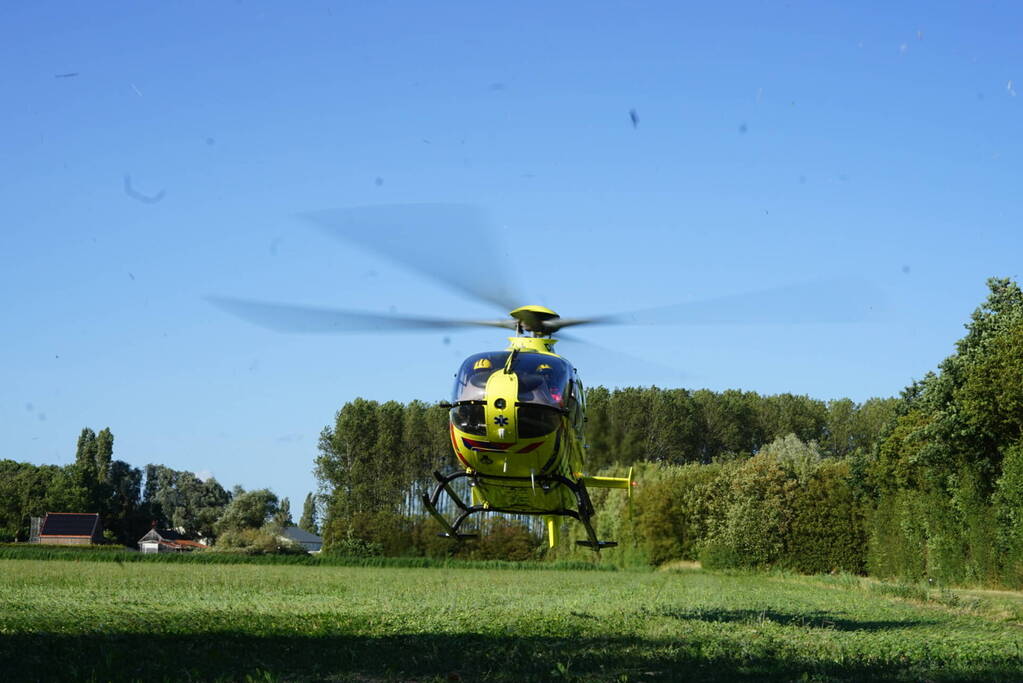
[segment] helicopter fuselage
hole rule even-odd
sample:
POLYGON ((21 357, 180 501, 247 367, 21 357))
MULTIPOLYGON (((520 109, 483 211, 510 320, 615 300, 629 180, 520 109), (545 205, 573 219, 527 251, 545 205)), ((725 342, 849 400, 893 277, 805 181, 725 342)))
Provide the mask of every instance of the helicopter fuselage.
POLYGON ((423 496, 427 508, 446 530, 442 535, 461 539, 472 535, 457 532, 469 514, 486 511, 545 516, 550 547, 557 545, 559 516, 578 519, 586 529, 588 540, 576 542, 598 551, 616 543, 598 540, 590 519, 594 512, 586 487, 631 488, 632 472, 625 478, 587 476, 583 470, 585 394, 575 368, 553 350, 556 339, 537 335, 511 337, 507 350, 475 354, 464 361, 456 376, 450 413, 450 434, 452 445, 463 472, 446 476, 434 473, 439 483, 432 496, 423 496), (450 524, 435 507, 442 490, 452 498, 462 514, 450 524), (466 505, 448 484, 460 477, 469 479, 472 500, 466 505))
POLYGON ((476 354, 465 360, 457 376, 451 411, 450 432, 453 449, 460 464, 475 476, 472 489, 473 503, 497 509, 528 514, 556 514, 575 505, 576 495, 554 478, 559 476, 576 482, 583 474, 583 429, 585 414, 583 386, 574 368, 563 358, 553 352, 554 339, 534 337, 510 337, 511 344, 505 351, 476 354))

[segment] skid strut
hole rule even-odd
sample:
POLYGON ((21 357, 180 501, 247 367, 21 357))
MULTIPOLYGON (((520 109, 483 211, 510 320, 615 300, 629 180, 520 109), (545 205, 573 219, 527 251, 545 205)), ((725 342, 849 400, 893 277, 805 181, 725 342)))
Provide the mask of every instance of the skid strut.
POLYGON ((618 546, 614 541, 599 541, 591 521, 594 510, 585 485, 581 482, 575 482, 561 475, 547 475, 524 477, 508 477, 465 472, 458 472, 446 476, 435 470, 433 474, 438 483, 430 495, 422 494, 421 500, 429 513, 445 530, 437 535, 459 541, 478 537, 478 534, 465 534, 458 532, 461 526, 471 515, 483 512, 496 512, 514 514, 537 514, 549 517, 558 516, 572 517, 584 525, 588 540, 577 541, 577 545, 589 547, 598 553, 601 549, 618 546), (557 511, 540 510, 526 511, 519 509, 505 509, 480 505, 466 505, 449 485, 460 478, 469 478, 471 482, 486 481, 528 481, 542 485, 557 483, 564 485, 572 491, 576 498, 578 510, 565 509, 557 511), (446 493, 460 512, 452 523, 438 511, 437 504, 442 493, 446 493))

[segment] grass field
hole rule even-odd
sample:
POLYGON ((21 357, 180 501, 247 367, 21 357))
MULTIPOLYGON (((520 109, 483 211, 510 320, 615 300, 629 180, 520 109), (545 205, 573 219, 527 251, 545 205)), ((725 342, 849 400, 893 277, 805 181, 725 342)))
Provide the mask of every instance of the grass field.
POLYGON ((7 681, 43 679, 106 680, 560 680, 866 680, 1023 680, 1023 604, 1017 595, 970 595, 888 586, 852 577, 811 578, 785 575, 724 574, 699 571, 516 571, 467 568, 384 568, 276 565, 0 560, 0 678, 7 681))

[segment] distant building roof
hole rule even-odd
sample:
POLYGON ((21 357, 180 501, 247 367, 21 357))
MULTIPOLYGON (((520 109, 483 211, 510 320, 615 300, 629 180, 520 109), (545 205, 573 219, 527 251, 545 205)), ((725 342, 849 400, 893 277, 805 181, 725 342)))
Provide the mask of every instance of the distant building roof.
POLYGON ((163 540, 172 541, 182 540, 188 538, 183 534, 174 529, 155 529, 158 534, 163 540))
POLYGON ((47 513, 44 519, 39 533, 40 537, 49 536, 59 536, 66 537, 70 536, 91 537, 95 534, 100 524, 99 514, 95 513, 47 513))
POLYGON ((163 548, 177 551, 186 550, 198 550, 208 548, 205 544, 185 537, 184 535, 177 531, 172 529, 158 529, 153 526, 138 542, 139 548, 145 550, 142 544, 157 544, 163 548))
POLYGON ((297 526, 288 526, 283 529, 281 535, 293 541, 300 543, 323 543, 322 537, 309 532, 297 526))
POLYGON ((185 535, 173 529, 159 529, 153 526, 138 542, 147 541, 155 541, 172 542, 177 543, 183 541, 187 541, 192 542, 192 539, 187 538, 185 535))

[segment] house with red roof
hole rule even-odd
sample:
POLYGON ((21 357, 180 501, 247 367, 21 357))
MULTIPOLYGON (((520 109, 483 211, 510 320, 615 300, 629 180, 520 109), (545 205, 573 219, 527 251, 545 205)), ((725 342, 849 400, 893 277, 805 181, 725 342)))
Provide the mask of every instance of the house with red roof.
POLYGON ((198 541, 186 538, 184 535, 173 529, 158 529, 154 525, 138 542, 138 548, 143 553, 189 552, 197 550, 206 549, 206 545, 198 541))

